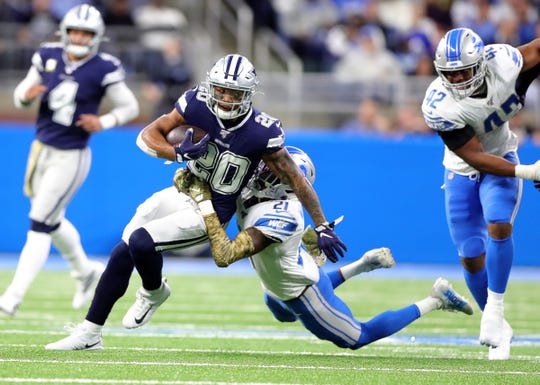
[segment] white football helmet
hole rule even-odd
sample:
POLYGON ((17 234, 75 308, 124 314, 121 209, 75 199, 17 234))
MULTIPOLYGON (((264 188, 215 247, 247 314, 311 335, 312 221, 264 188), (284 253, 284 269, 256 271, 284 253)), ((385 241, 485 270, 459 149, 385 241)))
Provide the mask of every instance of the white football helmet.
POLYGON ((61 40, 66 51, 78 58, 84 57, 92 54, 96 54, 102 40, 104 40, 105 26, 100 12, 93 6, 86 4, 82 4, 71 8, 65 15, 60 24, 60 32, 61 40), (95 34, 88 45, 77 45, 71 43, 68 33, 69 29, 74 29, 88 31, 95 34))
POLYGON ((253 95, 256 93, 259 83, 255 68, 249 60, 243 56, 236 54, 230 54, 218 60, 207 74, 206 81, 209 91, 209 95, 207 101, 207 106, 219 119, 228 120, 236 118, 248 112, 251 107, 253 95), (226 92, 228 100, 223 100, 226 92), (220 105, 226 107, 220 109, 220 105))
MULTIPOLYGON (((265 161, 261 161, 255 171, 254 175, 248 184, 248 187, 254 196, 261 198, 281 199, 285 199, 294 192, 289 185, 282 183, 278 177, 272 173, 272 172, 264 162, 265 161)), ((298 148, 293 146, 285 146, 294 161, 298 166, 310 184, 314 183, 316 175, 315 167, 311 159, 305 152, 298 148)))
POLYGON ((486 72, 486 65, 484 55, 484 44, 481 38, 474 32, 467 28, 457 28, 448 31, 439 43, 436 50, 434 64, 437 72, 441 79, 444 86, 456 97, 461 99, 472 95, 482 84, 484 80, 486 72), (467 70, 471 69, 471 76, 462 82, 455 83, 449 82, 448 75, 454 72, 467 70))

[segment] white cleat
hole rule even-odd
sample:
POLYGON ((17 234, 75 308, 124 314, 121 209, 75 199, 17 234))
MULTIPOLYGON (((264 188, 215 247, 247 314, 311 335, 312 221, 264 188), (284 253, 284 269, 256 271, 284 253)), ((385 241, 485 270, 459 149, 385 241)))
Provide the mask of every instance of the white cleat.
POLYGON ((141 287, 137 290, 135 303, 129 308, 122 321, 123 326, 128 329, 137 328, 147 323, 151 318, 154 313, 162 303, 164 303, 170 295, 171 291, 169 286, 168 286, 166 278, 163 278, 161 287, 159 289, 148 291, 141 287))
POLYGON ((495 347, 490 347, 488 353, 488 360, 508 360, 510 357, 510 347, 513 337, 513 329, 506 320, 503 320, 503 324, 502 337, 501 341, 498 347, 494 348, 495 347))
POLYGON ((20 303, 20 301, 18 301, 11 297, 7 295, 4 295, 0 297, 0 313, 3 313, 11 317, 14 317, 19 307, 20 303))
POLYGON ((431 290, 430 295, 432 297, 440 299, 442 303, 441 309, 447 311, 457 311, 462 312, 468 315, 473 315, 473 309, 468 301, 462 296, 455 291, 452 286, 446 279, 442 278, 438 278, 435 282, 431 290))
POLYGON ((75 309, 79 309, 86 305, 92 296, 95 288, 102 274, 105 269, 105 265, 100 262, 92 261, 92 269, 90 273, 84 277, 80 277, 74 276, 77 282, 76 290, 72 302, 72 307, 75 309))
POLYGON ((71 350, 103 350, 103 345, 101 333, 91 333, 85 328, 83 324, 80 324, 76 326, 67 326, 66 329, 71 332, 71 335, 56 342, 50 343, 45 346, 45 350, 62 350, 66 351, 71 350))
POLYGON ((384 247, 378 248, 367 251, 361 258, 360 261, 362 261, 362 265, 365 266, 365 272, 371 271, 376 269, 385 268, 390 268, 395 265, 395 261, 389 248, 384 247))
POLYGON ((483 345, 494 348, 498 347, 502 340, 504 321, 504 307, 503 303, 495 304, 488 302, 485 307, 481 318, 479 342, 483 345))

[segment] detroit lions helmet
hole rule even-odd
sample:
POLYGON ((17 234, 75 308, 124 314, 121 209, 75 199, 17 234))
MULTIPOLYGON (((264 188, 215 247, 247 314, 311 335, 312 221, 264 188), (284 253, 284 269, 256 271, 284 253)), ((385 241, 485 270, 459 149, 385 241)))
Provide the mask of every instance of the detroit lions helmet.
POLYGON ((88 55, 97 53, 99 45, 104 38, 105 26, 100 12, 94 7, 87 4, 81 4, 70 9, 63 18, 60 24, 60 37, 66 51, 78 58, 84 57, 88 55), (68 31, 72 29, 81 30, 93 33, 93 37, 87 45, 77 45, 72 43, 69 37, 68 31))
MULTIPOLYGON (((279 178, 275 175, 272 172, 264 162, 261 160, 248 186, 257 198, 265 197, 275 199, 285 199, 288 195, 293 192, 292 188, 288 185, 281 182, 279 178)), ((293 146, 285 146, 294 161, 300 169, 310 184, 314 183, 316 175, 314 164, 308 155, 302 150, 293 146)))
POLYGON ((246 58, 238 54, 230 54, 218 60, 207 74, 206 81, 209 91, 209 95, 207 99, 207 106, 217 117, 224 120, 228 120, 236 118, 248 112, 252 104, 252 98, 258 89, 259 83, 255 69, 251 62, 246 58))
POLYGON ((439 43, 436 50, 434 64, 437 72, 442 81, 443 85, 456 97, 461 99, 472 95, 482 84, 484 80, 486 72, 486 64, 484 56, 484 44, 481 38, 474 32, 467 28, 457 28, 448 31, 439 43), (464 80, 459 82, 452 82, 448 76, 462 71, 464 80))

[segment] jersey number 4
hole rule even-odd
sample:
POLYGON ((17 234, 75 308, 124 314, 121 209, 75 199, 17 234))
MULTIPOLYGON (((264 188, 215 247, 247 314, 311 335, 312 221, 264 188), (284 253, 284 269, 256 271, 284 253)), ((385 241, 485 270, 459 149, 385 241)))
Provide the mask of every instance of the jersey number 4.
POLYGON ((76 108, 75 100, 79 85, 77 82, 70 80, 64 80, 51 90, 48 97, 48 102, 49 108, 53 111, 52 120, 57 123, 66 126, 71 126, 73 122, 73 119, 76 108))

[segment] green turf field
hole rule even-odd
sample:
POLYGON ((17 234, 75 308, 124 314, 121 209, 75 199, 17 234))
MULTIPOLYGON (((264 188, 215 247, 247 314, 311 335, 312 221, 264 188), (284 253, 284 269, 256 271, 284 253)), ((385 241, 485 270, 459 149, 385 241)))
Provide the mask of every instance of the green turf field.
MULTIPOLYGON (((128 292, 117 304, 104 330, 104 351, 47 352, 42 346, 67 335, 63 327, 66 322, 78 323, 83 320, 86 310, 72 310, 70 306, 74 285, 67 272, 43 271, 34 283, 15 318, 0 318, 0 384, 133 384, 137 385, 272 384, 438 384, 540 384, 540 282, 511 282, 506 299, 507 319, 514 328, 516 338, 510 361, 491 362, 487 360, 487 349, 477 344, 480 315, 467 316, 461 313, 433 312, 391 338, 380 341, 356 351, 340 349, 328 342, 318 340, 306 332, 300 324, 279 324, 265 308, 257 278, 249 275, 168 275, 173 294, 144 328, 129 331, 122 328, 121 319, 134 298, 134 293, 140 282, 135 274, 128 292)), ((431 280, 362 278, 357 276, 339 288, 337 292, 351 307, 358 319, 366 320, 387 309, 399 308, 425 296, 436 277, 431 280)), ((0 270, 0 291, 4 290, 14 271, 0 270)), ((459 292, 468 294, 463 281, 453 284, 459 292)))

